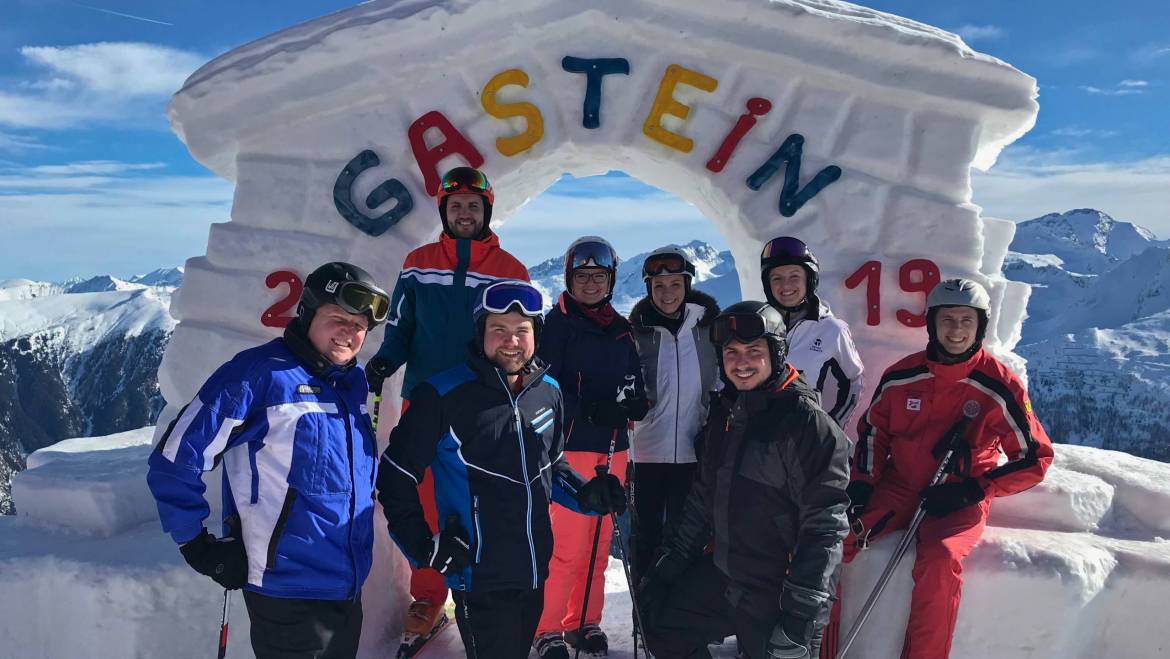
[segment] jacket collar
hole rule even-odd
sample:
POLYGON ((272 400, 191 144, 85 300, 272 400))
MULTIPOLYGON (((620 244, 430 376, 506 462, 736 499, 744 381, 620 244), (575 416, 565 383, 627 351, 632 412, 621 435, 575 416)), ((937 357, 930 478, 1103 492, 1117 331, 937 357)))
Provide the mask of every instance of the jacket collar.
MULTIPOLYGON (((502 386, 507 389, 507 375, 493 363, 478 349, 474 340, 468 345, 468 355, 467 364, 481 382, 490 386, 502 386)), ((533 383, 541 379, 550 367, 534 355, 521 377, 522 383, 522 390, 529 388, 533 383)))
POLYGON ((332 379, 346 375, 356 364, 356 357, 343 365, 334 364, 313 347, 299 322, 294 321, 287 326, 283 335, 283 340, 286 346, 311 375, 325 379, 332 379))
POLYGON ((491 252, 499 248, 499 237, 489 229, 486 236, 481 239, 457 239, 442 231, 438 242, 445 255, 453 261, 457 260, 461 252, 465 254, 470 254, 470 263, 477 263, 481 261, 491 252))
POLYGON ((943 363, 930 358, 929 353, 926 362, 927 368, 934 377, 943 381, 959 381, 969 376, 979 362, 983 360, 986 353, 981 346, 977 351, 968 358, 956 363, 943 363))
MULTIPOLYGON (((687 316, 683 324, 683 329, 688 329, 694 325, 707 326, 720 312, 719 306, 715 299, 705 293, 692 288, 686 295, 684 299, 684 304, 687 310, 687 316), (691 323, 691 315, 696 319, 691 323)), ((656 315, 651 298, 648 294, 640 300, 630 312, 629 321, 633 328, 640 331, 650 331, 655 325, 652 321, 656 315)))

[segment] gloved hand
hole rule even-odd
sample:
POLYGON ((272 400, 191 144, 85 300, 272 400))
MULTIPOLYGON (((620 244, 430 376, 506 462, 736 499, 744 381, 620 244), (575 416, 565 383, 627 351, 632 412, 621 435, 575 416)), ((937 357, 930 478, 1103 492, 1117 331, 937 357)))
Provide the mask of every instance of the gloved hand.
POLYGON ((642 397, 627 397, 619 403, 626 411, 629 420, 636 422, 641 421, 645 418, 652 406, 652 402, 644 396, 642 397))
POLYGON ((625 493, 617 476, 599 471, 598 475, 583 485, 577 493, 576 498, 581 510, 606 515, 611 513, 622 514, 626 509, 625 493))
POLYGON ((447 519, 442 531, 433 537, 433 544, 426 565, 445 575, 463 570, 470 564, 470 546, 468 536, 459 522, 458 516, 452 514, 447 519))
POLYGON ((630 419, 629 412, 624 405, 615 401, 603 400, 594 400, 586 403, 584 409, 586 420, 595 425, 602 427, 620 430, 626 429, 630 419))
POLYGON ((864 481, 856 480, 850 482, 845 491, 851 500, 846 512, 849 521, 851 525, 861 516, 869 502, 874 490, 874 486, 864 481))
POLYGON ((190 541, 180 546, 180 552, 188 564, 198 572, 211 578, 222 587, 229 590, 239 589, 248 582, 248 561, 243 543, 234 537, 218 539, 204 528, 199 535, 190 541))
POLYGON ((936 517, 941 517, 978 503, 984 499, 986 494, 975 478, 968 478, 960 482, 944 483, 928 487, 921 492, 922 506, 927 514, 936 517))
POLYGON ((785 622, 782 618, 774 627, 766 647, 765 655, 767 659, 809 659, 810 657, 806 639, 803 645, 790 637, 785 628, 785 622))
POLYGON ((374 356, 365 366, 365 373, 369 387, 369 390, 373 393, 381 395, 384 383, 386 379, 393 375, 396 369, 392 367, 389 361, 379 356, 374 356))
POLYGON ((675 582, 686 570, 691 562, 669 550, 660 550, 657 558, 640 581, 636 589, 635 598, 643 627, 652 625, 651 621, 669 594, 675 582))

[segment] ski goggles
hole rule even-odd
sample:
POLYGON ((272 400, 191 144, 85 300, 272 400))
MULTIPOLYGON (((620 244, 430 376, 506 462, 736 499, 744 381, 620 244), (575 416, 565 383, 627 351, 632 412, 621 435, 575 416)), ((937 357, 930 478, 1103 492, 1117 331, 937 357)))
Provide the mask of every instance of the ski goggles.
POLYGON ((717 316, 712 323, 710 330, 710 336, 713 343, 717 346, 721 347, 734 340, 744 343, 750 343, 766 335, 767 329, 764 318, 758 314, 750 313, 735 313, 717 316))
POLYGON ((504 314, 516 308, 525 316, 534 317, 542 315, 543 311, 543 296, 540 290, 529 284, 521 282, 505 281, 495 283, 484 289, 479 306, 482 313, 504 314))
POLYGON ((686 267, 686 262, 684 258, 675 254, 662 254, 652 256, 646 259, 643 266, 643 279, 659 275, 682 274, 688 274, 686 267))
POLYGON ((616 257, 611 248, 603 243, 595 242, 585 242, 574 247, 566 265, 570 271, 580 268, 593 267, 611 269, 616 269, 616 257))
POLYGON ((761 259, 774 259, 778 258, 798 260, 810 260, 812 256, 806 244, 802 241, 796 238, 788 236, 782 236, 768 241, 764 246, 761 255, 761 259))
POLYGON ((386 293, 360 282, 351 281, 341 283, 335 295, 336 303, 349 314, 369 314, 374 323, 383 323, 387 318, 390 306, 390 300, 386 293))
POLYGON ((471 193, 485 195, 489 194, 490 186, 484 174, 476 169, 465 167, 461 167, 450 171, 441 179, 440 188, 444 194, 471 193))

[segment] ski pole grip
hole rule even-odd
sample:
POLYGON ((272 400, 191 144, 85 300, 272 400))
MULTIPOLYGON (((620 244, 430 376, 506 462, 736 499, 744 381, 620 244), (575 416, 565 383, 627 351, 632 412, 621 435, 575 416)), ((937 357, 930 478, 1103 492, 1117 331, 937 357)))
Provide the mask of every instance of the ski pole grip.
POLYGON ((609 470, 609 465, 595 465, 595 471, 598 476, 603 476, 608 474, 609 470))

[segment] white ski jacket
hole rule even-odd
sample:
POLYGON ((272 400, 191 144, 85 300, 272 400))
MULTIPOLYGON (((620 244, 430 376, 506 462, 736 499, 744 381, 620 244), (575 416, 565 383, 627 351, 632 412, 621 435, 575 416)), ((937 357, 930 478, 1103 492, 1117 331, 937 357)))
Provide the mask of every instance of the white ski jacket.
POLYGON ((788 361, 803 374, 806 380, 819 394, 822 406, 842 428, 848 428, 847 421, 855 408, 863 385, 863 366, 847 324, 833 315, 828 305, 814 297, 809 303, 817 312, 795 322, 786 330, 789 347, 788 361))

